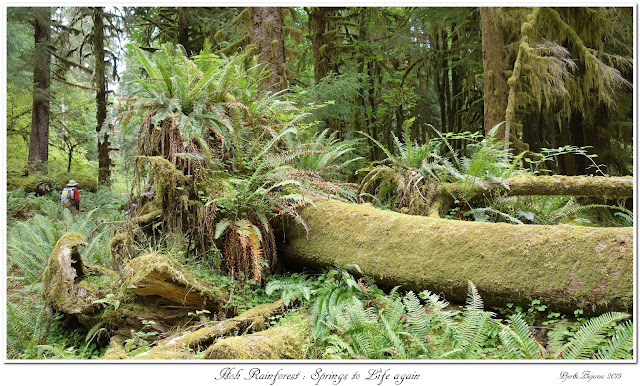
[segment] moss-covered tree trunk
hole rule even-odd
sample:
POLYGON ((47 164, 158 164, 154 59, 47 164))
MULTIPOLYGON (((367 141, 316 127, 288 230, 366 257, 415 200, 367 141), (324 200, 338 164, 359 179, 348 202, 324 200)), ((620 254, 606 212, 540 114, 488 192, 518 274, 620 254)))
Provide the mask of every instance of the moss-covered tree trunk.
POLYGON ((488 306, 504 307, 506 303, 529 305, 532 299, 538 299, 552 309, 567 312, 580 308, 589 313, 598 313, 610 310, 629 311, 633 304, 633 228, 597 228, 570 226, 514 225, 499 223, 466 222, 408 215, 376 209, 369 205, 346 204, 334 201, 323 201, 300 212, 310 229, 308 237, 303 227, 297 224, 289 224, 286 228, 286 241, 279 246, 283 262, 291 265, 329 268, 335 265, 358 264, 365 275, 372 277, 381 285, 390 287, 400 285, 403 289, 419 291, 428 290, 443 294, 448 300, 463 303, 466 298, 468 280, 474 283, 488 306))
POLYGON ((33 9, 34 19, 34 29, 35 49, 33 71, 33 96, 32 119, 28 158, 28 168, 30 172, 38 172, 47 173, 48 167, 48 156, 50 109, 50 30, 51 8, 47 7, 36 7, 33 9))
POLYGON ((94 76, 94 82, 97 89, 96 94, 96 114, 97 124, 96 128, 98 147, 98 182, 99 186, 110 186, 111 182, 111 170, 112 162, 110 158, 111 145, 109 136, 110 132, 110 126, 106 126, 105 122, 107 115, 108 82, 106 76, 106 71, 104 39, 105 28, 103 17, 104 9, 96 6, 93 10, 93 27, 92 31, 93 35, 93 56, 95 61, 94 76))
POLYGON ((252 28, 252 35, 254 43, 257 44, 260 61, 266 64, 270 72, 269 78, 263 83, 262 88, 276 92, 285 89, 287 86, 285 54, 283 28, 284 27, 282 10, 277 7, 254 7, 250 9, 250 17, 252 28))
MULTIPOLYGON (((484 97, 484 130, 486 134, 497 124, 505 120, 505 112, 507 108, 507 98, 509 90, 506 77, 504 72, 506 68, 505 57, 503 50, 505 43, 500 19, 498 15, 498 8, 494 7, 480 7, 482 44, 484 79, 483 83, 484 97)), ((499 131, 496 134, 496 138, 503 139, 505 134, 504 127, 500 127, 499 131)))
POLYGON ((309 15, 309 29, 312 45, 312 49, 314 68, 314 80, 317 85, 329 72, 330 60, 328 56, 327 43, 325 40, 324 35, 327 31, 327 24, 326 15, 329 10, 325 7, 313 7, 309 15))

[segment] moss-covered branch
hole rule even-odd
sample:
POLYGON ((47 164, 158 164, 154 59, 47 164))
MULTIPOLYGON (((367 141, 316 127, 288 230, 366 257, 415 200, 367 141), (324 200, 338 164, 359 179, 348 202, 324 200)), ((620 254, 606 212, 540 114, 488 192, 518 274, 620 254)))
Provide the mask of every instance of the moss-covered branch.
POLYGON ((336 264, 358 264, 365 275, 373 277, 379 284, 386 286, 400 285, 404 288, 419 291, 427 289, 444 295, 448 300, 463 303, 466 299, 468 279, 474 282, 488 306, 503 306, 508 302, 527 305, 535 298, 555 309, 567 312, 580 308, 596 313, 608 310, 629 311, 633 303, 633 228, 593 228, 559 225, 554 226, 467 222, 408 215, 376 209, 369 205, 346 204, 334 201, 324 201, 303 210, 301 214, 310 229, 308 238, 304 229, 295 223, 286 226, 286 242, 280 245, 279 250, 285 262, 292 265, 318 267, 332 267, 336 264))
POLYGON ((556 175, 552 176, 539 176, 524 175, 507 179, 508 188, 501 184, 484 181, 480 184, 476 184, 471 187, 460 183, 443 185, 443 189, 455 195, 464 193, 465 197, 472 198, 484 194, 502 194, 510 196, 533 195, 563 195, 612 198, 624 198, 633 197, 633 177, 589 177, 556 175))

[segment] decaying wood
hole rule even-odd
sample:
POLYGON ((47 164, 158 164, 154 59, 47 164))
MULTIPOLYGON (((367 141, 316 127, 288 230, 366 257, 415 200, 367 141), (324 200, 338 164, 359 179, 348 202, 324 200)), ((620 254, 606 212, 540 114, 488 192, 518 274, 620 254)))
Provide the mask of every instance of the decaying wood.
POLYGON ((128 357, 124 349, 123 340, 112 339, 110 350, 106 353, 102 359, 191 359, 189 354, 198 349, 204 349, 210 345, 218 338, 233 334, 237 335, 264 330, 270 316, 283 313, 286 308, 282 300, 271 303, 263 304, 250 309, 233 318, 212 322, 203 327, 155 342, 151 349, 132 358, 128 357))
POLYGON ((268 359, 296 359, 303 358, 310 329, 307 320, 304 319, 291 322, 256 333, 225 338, 220 340, 205 351, 204 356, 207 359, 241 359, 245 360, 268 359))
POLYGON ((159 297, 171 304, 179 305, 186 309, 200 310, 205 309, 217 314, 224 313, 223 306, 225 299, 220 290, 192 277, 187 269, 166 256, 158 254, 150 254, 132 259, 124 268, 124 274, 127 288, 133 291, 136 295, 144 297, 159 297))
POLYGON ((211 343, 216 338, 234 333, 243 333, 247 331, 262 331, 270 316, 283 313, 286 310, 282 299, 275 302, 260 305, 248 310, 233 318, 220 321, 211 326, 203 327, 197 330, 170 339, 157 345, 163 349, 181 349, 185 347, 192 348, 201 347, 211 343))
POLYGON ((278 246, 285 264, 309 267, 330 268, 336 265, 359 264, 363 274, 374 278, 378 284, 389 287, 400 285, 403 289, 419 291, 428 290, 443 294, 448 300, 463 303, 466 299, 468 279, 474 283, 488 306, 504 307, 508 302, 527 306, 535 298, 553 309, 571 313, 576 309, 583 309, 588 313, 598 313, 611 310, 630 311, 633 303, 633 228, 599 228, 562 225, 517 225, 458 221, 404 214, 376 209, 369 205, 348 204, 335 201, 323 201, 301 210, 301 215, 310 229, 308 236, 304 228, 295 222, 285 227, 286 241, 278 246))
POLYGON ((69 315, 82 314, 89 316, 94 314, 95 310, 93 302, 106 294, 109 289, 105 286, 100 287, 91 280, 97 276, 111 275, 116 276, 115 272, 102 268, 85 265, 80 252, 80 248, 86 245, 81 235, 74 232, 68 232, 60 238, 50 256, 46 267, 43 273, 43 296, 46 304, 55 310, 69 315))

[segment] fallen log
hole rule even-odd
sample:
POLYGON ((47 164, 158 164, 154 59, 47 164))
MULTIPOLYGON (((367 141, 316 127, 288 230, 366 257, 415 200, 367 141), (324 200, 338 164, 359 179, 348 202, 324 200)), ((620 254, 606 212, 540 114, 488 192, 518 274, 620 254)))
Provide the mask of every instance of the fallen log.
POLYGON ((192 331, 181 333, 156 342, 150 350, 137 355, 131 358, 127 356, 122 338, 118 339, 112 338, 110 350, 101 359, 143 359, 147 360, 168 359, 194 359, 195 350, 207 348, 218 338, 233 334, 237 335, 252 332, 263 331, 271 315, 280 314, 286 310, 282 299, 272 303, 262 304, 248 310, 233 318, 218 321, 211 325, 204 326, 192 331))
POLYGON ((504 180, 505 184, 496 182, 482 181, 470 187, 460 183, 442 184, 445 190, 456 195, 465 192, 468 198, 489 194, 503 194, 511 196, 532 195, 562 195, 609 198, 624 198, 633 197, 633 177, 592 177, 555 175, 551 176, 541 176, 524 175, 504 180))
POLYGON ((373 278, 382 286, 401 286, 405 289, 417 291, 427 290, 443 294, 447 300, 465 303, 468 279, 476 285, 487 306, 504 307, 507 302, 528 306, 533 298, 555 310, 572 313, 577 308, 591 314, 614 310, 630 312, 633 304, 633 228, 599 228, 558 225, 551 226, 469 222, 410 215, 377 209, 369 205, 348 204, 335 201, 322 201, 299 212, 310 229, 308 234, 301 225, 295 223, 285 226, 285 241, 278 247, 285 264, 325 268, 353 263, 358 264, 364 274, 373 278))
POLYGON ((454 198, 466 201, 472 201, 479 198, 493 196, 541 196, 558 195, 584 197, 597 197, 607 199, 621 199, 633 197, 633 176, 618 177, 566 176, 561 175, 543 176, 522 175, 500 181, 479 180, 469 184, 459 183, 431 184, 427 191, 427 197, 431 196, 427 204, 429 208, 426 214, 435 218, 445 213, 454 206, 454 198))
POLYGON ((263 331, 269 317, 284 312, 285 308, 282 299, 275 302, 260 305, 250 309, 233 318, 222 320, 211 326, 204 327, 194 331, 169 339, 165 342, 160 342, 157 346, 165 350, 171 349, 176 350, 180 350, 184 348, 196 348, 201 346, 205 346, 211 343, 217 338, 233 333, 243 333, 247 331, 263 331))
POLYGON ((297 359, 304 358, 305 351, 310 329, 308 321, 305 317, 291 321, 280 326, 270 328, 260 332, 245 335, 226 338, 220 340, 205 351, 204 356, 205 359, 230 359, 255 360, 259 359, 263 360, 274 359, 297 359))
POLYGON ((160 302, 172 305, 180 305, 185 309, 200 310, 205 309, 222 316, 228 312, 223 306, 226 300, 221 290, 193 277, 185 267, 166 256, 158 254, 149 254, 132 259, 124 268, 124 279, 126 287, 139 296, 144 297, 160 298, 160 302))

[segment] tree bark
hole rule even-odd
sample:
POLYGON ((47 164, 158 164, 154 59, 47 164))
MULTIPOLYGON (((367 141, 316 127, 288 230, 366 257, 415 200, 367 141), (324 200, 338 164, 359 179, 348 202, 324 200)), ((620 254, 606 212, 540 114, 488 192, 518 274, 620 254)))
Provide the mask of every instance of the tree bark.
POLYGON ((177 7, 177 13, 178 21, 177 19, 178 27, 178 43, 183 46, 188 55, 192 55, 193 53, 189 43, 190 43, 189 38, 189 15, 188 10, 184 7, 177 7))
POLYGON ((278 248, 284 262, 290 266, 329 268, 335 265, 358 264, 364 275, 374 278, 379 285, 417 291, 429 290, 436 293, 442 293, 447 300, 464 304, 469 279, 476 285, 487 306, 504 307, 507 302, 528 306, 532 299, 538 299, 553 310, 572 312, 577 308, 591 314, 613 310, 630 311, 633 305, 633 228, 596 228, 572 226, 516 225, 497 223, 468 222, 409 215, 376 209, 369 205, 348 204, 335 201, 322 201, 299 212, 310 229, 308 236, 304 228, 296 223, 285 226, 286 240, 278 248))
POLYGON ((309 14, 309 24, 312 46, 312 52, 314 60, 314 80, 317 85, 329 72, 329 61, 326 52, 326 47, 323 52, 322 48, 326 43, 324 40, 323 36, 327 29, 327 22, 325 18, 326 8, 324 7, 314 7, 309 14))
POLYGON ((51 39, 50 30, 51 8, 45 7, 34 7, 34 28, 35 50, 33 70, 33 100, 31 130, 28 159, 28 172, 38 172, 46 174, 48 170, 48 153, 50 110, 50 71, 51 39))
POLYGON ((94 78, 94 82, 97 89, 96 94, 96 114, 97 124, 96 128, 98 147, 98 182, 99 186, 111 186, 111 170, 112 162, 110 158, 111 143, 109 137, 110 131, 107 127, 103 127, 107 116, 107 111, 108 83, 105 70, 106 66, 105 58, 104 35, 105 30, 103 17, 104 9, 96 6, 93 10, 93 56, 95 61, 94 78))
MULTIPOLYGON (((498 8, 494 7, 480 7, 484 79, 483 83, 484 97, 484 128, 485 136, 496 125, 505 120, 505 114, 507 107, 507 98, 509 91, 506 77, 504 72, 507 67, 505 55, 502 50, 505 44, 503 33, 498 15, 498 8)), ((504 125, 502 125, 496 134, 496 139, 504 139, 505 134, 504 125)))
POLYGON ((266 64, 270 72, 270 75, 263 84, 262 87, 273 92, 284 90, 287 86, 286 68, 284 42, 283 27, 283 17, 281 9, 277 7, 254 7, 250 9, 250 16, 252 27, 252 35, 254 43, 257 44, 260 61, 266 64))

